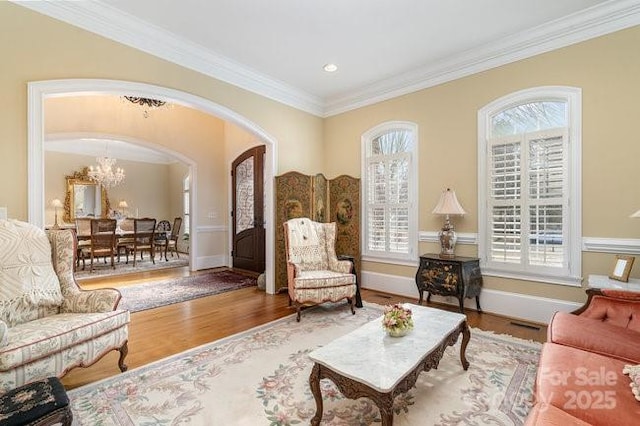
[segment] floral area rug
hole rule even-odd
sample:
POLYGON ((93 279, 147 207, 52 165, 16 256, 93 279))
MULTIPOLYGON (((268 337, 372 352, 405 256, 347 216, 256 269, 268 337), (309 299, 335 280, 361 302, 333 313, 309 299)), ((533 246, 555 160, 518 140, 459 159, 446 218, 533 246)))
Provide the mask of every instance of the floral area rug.
POLYGON ((154 264, 150 258, 149 254, 145 253, 142 260, 137 260, 135 268, 133 265, 133 260, 129 257, 129 264, 125 263, 124 256, 121 256, 121 262, 115 261, 115 269, 111 267, 110 258, 105 264, 102 258, 94 260, 94 271, 90 273, 90 262, 86 260, 85 270, 82 270, 82 261, 80 261, 80 265, 75 272, 75 276, 80 282, 84 279, 94 278, 132 273, 143 272, 162 269, 189 266, 189 261, 188 254, 181 254, 179 258, 174 256, 169 255, 167 261, 156 258, 154 264))
POLYGON ((117 308, 126 309, 135 312, 172 304, 247 287, 257 286, 257 279, 228 270, 222 270, 218 269, 186 277, 168 279, 137 285, 118 288, 123 298, 117 308))
MULTIPOLYGON (((316 406, 308 384, 312 363, 308 357, 309 352, 369 321, 382 318, 381 306, 367 303, 352 316, 345 303, 334 306, 325 305, 304 311, 300 323, 290 316, 265 325, 188 351, 143 367, 126 372, 112 378, 69 391, 75 425, 269 425, 273 426, 308 425, 315 412, 316 406)), ((466 354, 471 365, 467 372, 461 368, 459 356, 460 338, 456 345, 447 349, 437 369, 421 373, 415 387, 395 399, 394 425, 521 425, 529 410, 535 373, 541 345, 504 335, 496 335, 473 328, 466 354)), ((321 380, 324 403, 322 425, 368 425, 382 422, 377 407, 367 398, 352 400, 344 398, 330 380, 321 380)))

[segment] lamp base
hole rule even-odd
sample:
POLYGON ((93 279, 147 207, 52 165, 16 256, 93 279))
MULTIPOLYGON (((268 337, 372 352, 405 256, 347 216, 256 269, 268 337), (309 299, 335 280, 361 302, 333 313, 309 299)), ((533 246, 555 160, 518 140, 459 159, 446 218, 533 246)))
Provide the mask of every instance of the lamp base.
POLYGON ((441 246, 441 252, 439 255, 440 258, 449 259, 455 258, 455 252, 454 254, 455 247, 457 240, 457 236, 452 225, 451 224, 447 215, 444 225, 442 229, 439 233, 439 237, 441 246))
POLYGON ((59 230, 60 228, 58 224, 57 212, 57 208, 56 210, 55 215, 55 222, 52 228, 52 230, 59 230))

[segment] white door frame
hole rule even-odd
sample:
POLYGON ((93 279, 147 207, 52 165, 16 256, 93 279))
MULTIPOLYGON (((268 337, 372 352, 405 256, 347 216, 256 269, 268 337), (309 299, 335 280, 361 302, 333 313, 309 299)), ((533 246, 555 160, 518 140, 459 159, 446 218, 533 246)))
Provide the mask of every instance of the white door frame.
MULTIPOLYGON (((229 109, 210 100, 178 90, 142 83, 115 80, 95 79, 66 79, 28 82, 28 217, 30 223, 44 228, 44 100, 49 97, 88 95, 120 95, 124 93, 128 95, 158 99, 196 109, 233 123, 259 138, 266 145, 265 172, 265 197, 266 202, 265 217, 267 221, 265 228, 266 291, 270 294, 275 294, 274 267, 274 251, 268 248, 274 247, 273 177, 277 167, 277 140, 253 122, 229 109)), ((190 265, 193 270, 198 249, 197 240, 198 233, 197 200, 197 185, 196 162, 177 152, 172 153, 190 166, 191 176, 191 217, 190 242, 192 248, 190 252, 190 265)), ((231 233, 231 222, 228 228, 231 233)))

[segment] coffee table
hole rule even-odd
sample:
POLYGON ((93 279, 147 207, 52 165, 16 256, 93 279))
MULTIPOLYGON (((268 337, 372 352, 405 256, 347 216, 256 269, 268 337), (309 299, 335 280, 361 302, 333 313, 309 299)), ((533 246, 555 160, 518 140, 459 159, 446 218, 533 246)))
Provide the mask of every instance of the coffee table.
POLYGON ((393 403, 395 396, 404 393, 414 386, 420 373, 437 367, 447 346, 455 344, 459 335, 463 335, 460 351, 460 358, 463 369, 467 370, 469 365, 465 355, 467 345, 470 339, 470 334, 465 315, 411 304, 403 304, 413 311, 414 329, 404 337, 388 337, 382 327, 382 317, 372 321, 316 350, 312 351, 309 355, 314 364, 309 380, 312 393, 316 402, 317 410, 311 422, 312 425, 319 425, 322 417, 323 403, 319 381, 324 378, 331 379, 346 398, 353 399, 368 397, 379 407, 383 426, 393 425, 393 403))

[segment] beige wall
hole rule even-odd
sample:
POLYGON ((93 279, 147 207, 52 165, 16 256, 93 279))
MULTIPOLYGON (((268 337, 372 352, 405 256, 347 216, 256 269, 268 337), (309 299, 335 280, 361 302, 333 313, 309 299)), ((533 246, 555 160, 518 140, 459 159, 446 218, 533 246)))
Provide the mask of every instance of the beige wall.
MULTIPOLYGON (((147 217, 153 217, 158 220, 171 219, 172 204, 173 200, 168 190, 170 182, 169 165, 118 160, 117 166, 123 168, 127 174, 125 180, 121 185, 108 189, 108 195, 111 205, 111 209, 118 209, 118 202, 125 199, 129 206, 126 213, 130 216, 147 217)), ((95 164, 95 157, 54 152, 45 152, 45 200, 47 204, 54 198, 58 198, 64 202, 66 191, 66 183, 65 176, 70 175, 84 167, 95 164)), ((48 205, 45 209, 45 224, 52 224, 54 220, 54 211, 48 205)), ((58 220, 63 221, 60 214, 58 220)))
MULTIPOLYGON (((360 176, 360 135, 369 128, 388 120, 408 120, 419 124, 419 189, 420 229, 427 232, 439 229, 441 220, 429 213, 443 188, 452 186, 469 214, 455 223, 459 232, 477 232, 477 110, 493 100, 524 88, 545 85, 568 85, 583 89, 583 236, 588 237, 639 238, 640 221, 629 219, 629 214, 640 208, 640 192, 637 188, 636 170, 640 151, 636 127, 639 115, 640 27, 632 28, 445 84, 323 120, 303 112, 43 16, 11 3, 3 2, 0 6, 0 26, 13 40, 0 45, 3 68, 0 78, 0 87, 5 107, 0 119, 0 206, 7 206, 11 217, 27 219, 27 83, 31 81, 72 78, 101 78, 143 82, 180 90, 200 96, 232 110, 251 121, 277 140, 277 175, 294 169, 311 175, 321 171, 329 177, 345 174, 360 176)), ((571 300, 583 300, 585 294, 580 289, 526 282, 487 278, 486 288, 571 300)), ((583 274, 607 274, 612 263, 612 254, 583 253, 583 274)), ((198 170, 216 167, 217 161, 199 156, 199 146, 174 142, 180 152, 198 161, 198 170)), ((414 268, 365 263, 364 270, 412 276, 414 268)), ((226 170, 214 170, 210 176, 198 180, 200 185, 227 186, 226 170)), ((202 225, 224 223, 224 219, 209 220, 211 204, 205 203, 199 207, 202 225)), ((476 254, 476 246, 459 246, 458 254, 476 254)), ((421 244, 421 253, 438 249, 431 244, 421 244)), ((635 267, 631 276, 640 277, 640 268, 635 267)), ((233 151, 226 150, 223 157, 228 161, 233 151)))
MULTIPOLYGON (((640 220, 630 219, 629 215, 640 208, 640 194, 636 174, 640 148, 637 125, 640 114, 640 26, 619 32, 411 94, 329 118, 325 120, 325 172, 330 176, 342 173, 360 176, 360 136, 373 126, 391 120, 405 120, 417 123, 419 127, 419 228, 423 231, 438 231, 442 219, 430 214, 442 188, 453 187, 468 214, 454 222, 459 232, 477 233, 477 111, 490 102, 507 94, 527 88, 548 85, 567 85, 581 88, 583 99, 583 161, 582 208, 584 237, 640 238, 640 220)), ((500 290, 575 301, 584 300, 584 290, 575 288, 487 277, 485 287, 500 290)), ((583 253, 583 277, 593 274, 607 275, 613 264, 613 254, 583 253)), ((412 276, 416 268, 390 267, 386 265, 365 263, 363 270, 412 276)), ((457 246, 457 254, 477 255, 476 246, 457 246)), ((437 251, 435 244, 421 243, 420 252, 437 251)), ((635 267, 631 276, 640 277, 640 268, 635 267)))
MULTIPOLYGON (((322 119, 144 53, 39 14, 9 2, 0 2, 0 26, 5 34, 11 34, 11 40, 0 44, 0 56, 3 66, 0 75, 0 89, 4 104, 12 107, 3 109, 0 119, 0 206, 8 206, 10 218, 27 219, 27 83, 31 81, 76 78, 93 78, 143 82, 187 92, 210 100, 234 111, 254 123, 278 142, 278 172, 295 169, 311 173, 321 171, 323 162, 322 135, 322 119)), ((206 170, 210 158, 199 158, 193 146, 181 145, 180 151, 202 163, 198 169, 206 170)), ((215 185, 220 177, 215 175, 203 182, 215 185)), ((206 213, 202 218, 208 225, 206 213)))

